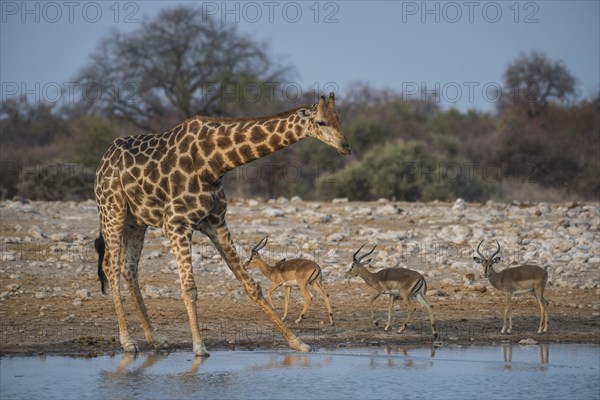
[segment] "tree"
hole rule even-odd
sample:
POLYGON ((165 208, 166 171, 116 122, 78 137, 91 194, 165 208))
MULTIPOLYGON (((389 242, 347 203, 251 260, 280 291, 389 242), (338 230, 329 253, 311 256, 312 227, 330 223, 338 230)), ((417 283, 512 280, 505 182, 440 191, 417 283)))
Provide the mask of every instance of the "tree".
POLYGON ((549 101, 554 100, 563 103, 575 94, 576 79, 570 73, 562 61, 552 61, 542 53, 534 51, 528 54, 522 54, 509 66, 504 74, 505 91, 506 95, 500 105, 504 108, 516 105, 527 112, 530 117, 538 116, 546 107, 549 101))
POLYGON ((291 68, 285 67, 275 67, 269 59, 265 46, 238 32, 233 25, 219 23, 192 6, 179 6, 163 10, 155 19, 143 21, 138 29, 130 33, 112 32, 103 40, 91 57, 89 64, 80 71, 78 78, 83 97, 88 99, 91 108, 99 109, 108 116, 123 119, 145 130, 167 129, 182 120, 198 114, 209 115, 227 115, 236 104, 243 103, 249 96, 256 100, 257 93, 262 93, 260 100, 268 99, 266 93, 271 94, 274 81, 280 83, 286 79, 291 68))

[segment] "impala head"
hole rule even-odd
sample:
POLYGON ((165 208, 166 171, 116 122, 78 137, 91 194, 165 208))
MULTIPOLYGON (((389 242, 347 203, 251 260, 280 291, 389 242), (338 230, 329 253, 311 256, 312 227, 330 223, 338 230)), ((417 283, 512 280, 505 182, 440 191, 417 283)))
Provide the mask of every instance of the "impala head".
POLYGON ((500 257, 495 257, 500 251, 500 245, 496 239, 497 246, 497 250, 487 259, 480 251, 480 247, 483 242, 483 239, 479 244, 477 248, 477 252, 480 257, 474 257, 475 262, 482 264, 484 267, 484 275, 487 279, 494 263, 498 263, 500 261, 500 257))
POLYGON ((372 254, 376 247, 375 245, 372 250, 364 254, 359 257, 357 257, 358 254, 367 243, 364 243, 353 255, 353 262, 349 270, 345 273, 345 278, 350 278, 358 276, 359 272, 359 267, 363 267, 371 261, 371 257, 363 262, 363 259, 372 254))
POLYGON ((259 251, 266 246, 268 240, 268 236, 265 236, 259 243, 252 248, 250 258, 244 264, 245 269, 258 268, 258 263, 265 263, 260 256, 259 251))
POLYGON ((301 118, 309 120, 308 134, 318 139, 337 150, 340 154, 350 154, 351 150, 343 133, 339 118, 335 108, 334 93, 330 93, 329 98, 322 96, 317 104, 309 109, 299 109, 298 114, 301 118))

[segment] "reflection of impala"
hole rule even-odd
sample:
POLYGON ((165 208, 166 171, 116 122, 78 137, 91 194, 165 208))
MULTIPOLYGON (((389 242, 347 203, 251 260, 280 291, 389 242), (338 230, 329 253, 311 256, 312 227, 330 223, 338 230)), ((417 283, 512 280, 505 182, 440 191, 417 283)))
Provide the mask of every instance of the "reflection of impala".
POLYGON ((353 262, 351 267, 346 274, 346 278, 360 276, 374 291, 370 298, 371 316, 374 323, 377 327, 378 323, 374 316, 373 305, 374 300, 382 294, 389 294, 388 320, 384 330, 388 331, 390 327, 393 304, 395 298, 401 297, 407 305, 408 311, 408 316, 406 320, 399 329, 397 333, 402 333, 412 318, 415 308, 411 300, 416 299, 427 309, 431 323, 431 327, 434 337, 437 337, 432 309, 425 296, 427 289, 426 281, 421 274, 413 270, 402 268, 391 268, 383 269, 375 273, 372 273, 366 269, 365 265, 369 263, 371 259, 369 259, 364 262, 362 260, 374 252, 375 246, 369 252, 357 258, 358 254, 364 246, 364 243, 353 256, 353 262))
POLYGON ((481 257, 474 257, 475 261, 483 265, 484 269, 484 275, 494 287, 505 294, 505 305, 503 326, 501 333, 511 333, 512 325, 512 296, 516 294, 531 293, 538 300, 540 308, 540 319, 538 333, 547 332, 548 326, 547 302, 544 298, 544 292, 548 277, 547 271, 536 265, 523 265, 497 272, 493 269, 493 264, 500 262, 500 257, 495 257, 500 251, 500 245, 496 239, 497 249, 490 257, 486 258, 480 251, 480 247, 483 242, 482 239, 477 248, 477 254, 481 257), (509 323, 507 330, 507 316, 509 323))
POLYGON ((264 276, 271 280, 272 284, 267 293, 267 300, 273 309, 273 304, 271 296, 272 292, 280 286, 284 285, 285 291, 284 312, 282 320, 285 320, 288 312, 288 307, 289 299, 292 287, 297 286, 300 290, 304 297, 305 303, 300 315, 294 322, 299 323, 303 318, 307 310, 311 303, 312 295, 308 288, 310 284, 321 296, 327 308, 331 326, 334 325, 333 315, 328 296, 324 291, 322 287, 322 274, 321 269, 317 263, 311 260, 301 259, 283 260, 278 262, 273 266, 266 263, 260 256, 259 251, 267 244, 268 236, 260 241, 257 245, 252 248, 251 257, 244 265, 247 268, 258 268, 264 276))

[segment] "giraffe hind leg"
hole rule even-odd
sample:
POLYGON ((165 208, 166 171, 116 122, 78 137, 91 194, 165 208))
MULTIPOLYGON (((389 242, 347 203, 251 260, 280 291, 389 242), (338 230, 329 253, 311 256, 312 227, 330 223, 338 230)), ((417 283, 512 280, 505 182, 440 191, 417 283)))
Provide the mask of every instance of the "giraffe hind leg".
POLYGON ((153 330, 143 298, 141 294, 138 279, 138 266, 141 253, 143 246, 144 238, 147 226, 139 226, 129 214, 124 225, 123 238, 123 244, 125 247, 125 259, 122 265, 122 273, 127 283, 134 302, 136 307, 137 314, 140 321, 146 338, 149 343, 154 345, 155 348, 168 348, 168 342, 166 338, 153 330))

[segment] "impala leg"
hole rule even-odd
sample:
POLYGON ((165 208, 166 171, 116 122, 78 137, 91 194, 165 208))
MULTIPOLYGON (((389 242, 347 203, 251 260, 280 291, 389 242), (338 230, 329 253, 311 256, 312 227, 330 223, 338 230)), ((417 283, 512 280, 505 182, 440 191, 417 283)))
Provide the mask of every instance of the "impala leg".
POLYGON ((385 331, 389 331, 389 330, 391 323, 392 314, 394 301, 395 300, 395 296, 390 294, 389 296, 388 309, 388 318, 387 323, 384 329, 385 331))
POLYGON ((290 296, 292 288, 289 286, 285 286, 284 289, 284 313, 282 319, 284 322, 288 314, 288 309, 290 296))
POLYGON ((509 334, 511 333, 512 325, 512 294, 510 293, 506 293, 505 296, 505 303, 504 318, 503 325, 501 333, 503 334, 507 333, 509 334), (507 327, 507 319, 509 321, 508 330, 507 327))
POLYGON ((208 236, 215 246, 248 295, 263 311, 282 335, 292 349, 303 352, 310 352, 310 347, 301 341, 283 322, 276 314, 264 298, 259 284, 254 281, 242 264, 232 241, 230 233, 223 218, 222 220, 214 224, 204 223, 201 228, 203 233, 208 236))
POLYGON ((334 324, 333 314, 332 310, 328 295, 323 290, 321 282, 320 283, 318 279, 314 281, 313 286, 322 298, 325 304, 328 311, 328 313, 330 324, 332 327, 334 324))
POLYGON ((376 327, 377 325, 378 327, 379 323, 375 318, 374 313, 374 308, 373 304, 375 300, 379 297, 381 293, 377 292, 370 297, 370 303, 371 317, 373 322, 376 327))
POLYGON ((408 315, 405 321, 400 328, 399 327, 398 333, 402 333, 406 328, 408 324, 412 319, 414 312, 416 308, 408 296, 404 300, 407 307, 408 313, 408 315))
POLYGON ((299 323, 304 317, 304 316, 308 309, 311 303, 312 297, 312 295, 308 289, 307 286, 304 286, 300 285, 299 287, 301 292, 303 295, 305 300, 305 304, 304 305, 300 315, 299 316, 295 321, 295 323, 299 323))
MULTIPOLYGON (((275 308, 272 301, 272 293, 280 286, 277 284, 272 284, 270 288, 267 291, 267 296, 266 294, 267 300, 268 302, 271 307, 272 308, 274 309, 275 308)), ((287 313, 288 312, 284 313, 287 314, 287 313)), ((285 319, 285 316, 284 317, 285 319)))
POLYGON ((429 303, 423 293, 419 292, 418 292, 416 296, 416 298, 419 302, 427 311, 428 312, 431 325, 432 332, 434 337, 438 336, 436 329, 433 313, 432 309, 434 308, 429 304, 429 303))
POLYGON ((539 289, 534 292, 534 296, 538 301, 540 308, 540 320, 538 330, 538 334, 541 334, 543 332, 547 332, 548 319, 547 315, 547 311, 546 309, 547 303, 543 296, 543 290, 539 289))
POLYGON ((147 226, 143 226, 137 225, 134 219, 129 214, 124 225, 123 236, 123 242, 125 249, 125 259, 122 265, 122 273, 127 283, 135 305, 138 316, 148 343, 153 344, 155 348, 168 348, 168 340, 153 330, 143 298, 140 291, 138 280, 138 267, 141 251, 142 251, 144 238, 147 226))

